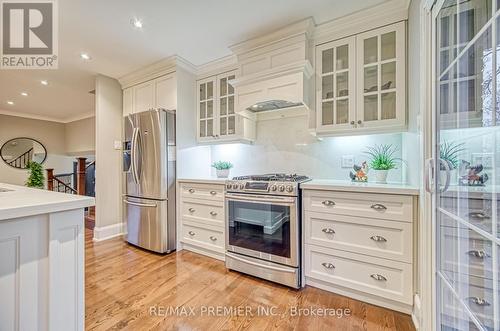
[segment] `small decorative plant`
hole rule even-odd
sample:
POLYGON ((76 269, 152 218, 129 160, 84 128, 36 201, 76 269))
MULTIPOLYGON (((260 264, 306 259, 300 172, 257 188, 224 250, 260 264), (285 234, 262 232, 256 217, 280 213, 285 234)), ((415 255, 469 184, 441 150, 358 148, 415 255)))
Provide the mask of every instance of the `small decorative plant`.
POLYGON ((381 183, 386 183, 387 179, 388 171, 397 167, 397 162, 402 159, 395 157, 397 150, 398 149, 391 144, 385 144, 383 145, 376 145, 372 147, 368 147, 366 152, 371 158, 369 162, 369 166, 375 173, 376 182, 381 183))
POLYGON ((41 164, 37 162, 33 161, 31 161, 27 164, 27 168, 29 172, 29 176, 26 183, 26 186, 36 188, 44 188, 44 183, 45 179, 43 173, 43 168, 41 164))
MULTIPOLYGON (((457 169, 459 165, 459 153, 465 150, 464 143, 457 143, 453 142, 443 141, 440 145, 440 158, 445 161, 449 164, 451 170, 457 169)), ((445 170, 444 165, 440 165, 440 170, 445 170)))
POLYGON ((233 169, 233 165, 231 162, 223 161, 217 161, 212 164, 212 167, 216 169, 217 177, 220 178, 226 178, 229 176, 229 172, 232 167, 233 169))

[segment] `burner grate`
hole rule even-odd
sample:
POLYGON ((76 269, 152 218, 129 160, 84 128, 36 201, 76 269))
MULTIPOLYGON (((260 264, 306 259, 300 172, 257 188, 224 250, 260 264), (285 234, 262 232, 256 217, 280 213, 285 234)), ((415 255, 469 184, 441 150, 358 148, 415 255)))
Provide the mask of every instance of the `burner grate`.
POLYGON ((241 180, 262 181, 272 181, 295 182, 301 182, 309 180, 309 177, 303 175, 278 173, 276 174, 252 175, 248 176, 243 176, 233 177, 233 180, 241 180))

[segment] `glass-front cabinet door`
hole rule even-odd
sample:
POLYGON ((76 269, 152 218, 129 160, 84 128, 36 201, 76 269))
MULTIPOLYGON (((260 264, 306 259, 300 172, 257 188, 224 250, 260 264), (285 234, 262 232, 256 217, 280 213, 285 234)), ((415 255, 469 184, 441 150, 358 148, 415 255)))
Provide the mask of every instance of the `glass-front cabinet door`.
POLYGON ((198 81, 198 90, 197 95, 198 105, 198 134, 197 136, 199 141, 208 141, 214 139, 216 136, 216 114, 214 110, 215 108, 215 95, 216 80, 213 76, 204 80, 198 81))
POLYGON ((337 131, 354 129, 356 124, 355 115, 355 37, 351 37, 321 45, 316 48, 317 92, 317 131, 329 131, 333 129, 337 131))
POLYGON ((433 10, 433 32, 435 36, 433 81, 435 98, 434 117, 436 129, 433 133, 436 183, 433 194, 433 208, 436 238, 436 330, 500 330, 500 205, 499 198, 500 176, 500 36, 500 12, 497 0, 446 0, 437 2, 433 10))
POLYGON ((405 78, 405 51, 406 47, 405 40, 405 22, 395 24, 367 32, 357 36, 357 104, 356 126, 361 129, 366 128, 384 127, 388 129, 395 128, 402 128, 406 125, 405 78))
POLYGON ((228 82, 236 78, 235 73, 233 72, 217 76, 218 86, 218 132, 220 139, 231 138, 236 135, 236 126, 235 99, 234 87, 228 82))

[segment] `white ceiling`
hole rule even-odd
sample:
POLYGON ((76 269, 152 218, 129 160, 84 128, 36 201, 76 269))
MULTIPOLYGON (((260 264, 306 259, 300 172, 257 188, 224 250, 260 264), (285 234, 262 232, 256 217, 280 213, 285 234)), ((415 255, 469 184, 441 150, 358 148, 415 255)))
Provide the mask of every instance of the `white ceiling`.
POLYGON ((0 112, 55 120, 64 122, 88 116, 94 109, 94 97, 88 92, 94 89, 94 75, 99 73, 116 78, 166 57, 176 54, 197 65, 231 54, 227 46, 270 32, 295 21, 311 16, 319 24, 380 3, 387 0, 183 0, 105 0, 59 0, 59 70, 0 70, 0 112), (143 30, 135 30, 130 23, 135 16, 144 22, 143 30), (83 62, 78 55, 82 52, 88 52, 92 57, 91 61, 83 62), (40 84, 41 78, 49 81, 48 87, 40 84), (29 97, 20 96, 21 91, 29 92, 29 97), (8 99, 16 103, 12 106, 7 104, 8 99))

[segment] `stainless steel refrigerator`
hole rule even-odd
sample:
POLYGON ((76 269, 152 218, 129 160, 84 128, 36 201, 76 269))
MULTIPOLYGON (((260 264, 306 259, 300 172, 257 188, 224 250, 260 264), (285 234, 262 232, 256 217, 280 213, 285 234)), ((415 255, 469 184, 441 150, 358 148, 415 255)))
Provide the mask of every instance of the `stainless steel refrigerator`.
POLYGON ((158 109, 128 115, 125 119, 124 128, 125 138, 123 156, 124 186, 123 208, 127 231, 125 238, 129 243, 145 249, 160 253, 169 253, 176 249, 176 194, 175 190, 176 172, 175 149, 176 145, 175 132, 175 112, 158 109))

